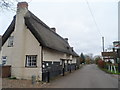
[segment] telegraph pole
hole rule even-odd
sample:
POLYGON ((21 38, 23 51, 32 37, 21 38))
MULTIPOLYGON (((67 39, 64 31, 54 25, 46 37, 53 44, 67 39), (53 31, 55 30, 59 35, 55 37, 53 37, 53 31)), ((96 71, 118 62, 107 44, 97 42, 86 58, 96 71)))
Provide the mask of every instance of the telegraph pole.
POLYGON ((104 51, 104 37, 102 37, 102 41, 103 53, 104 51))

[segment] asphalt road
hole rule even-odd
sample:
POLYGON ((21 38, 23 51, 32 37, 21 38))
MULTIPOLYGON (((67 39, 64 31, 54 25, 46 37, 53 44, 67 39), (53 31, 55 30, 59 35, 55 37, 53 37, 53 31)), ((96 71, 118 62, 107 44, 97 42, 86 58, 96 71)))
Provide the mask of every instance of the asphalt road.
POLYGON ((95 64, 90 64, 92 65, 86 65, 84 66, 80 69, 76 71, 71 73, 72 74, 68 74, 62 77, 57 79, 50 82, 49 87, 50 88, 118 88, 118 77, 119 76, 115 75, 108 74, 100 70, 95 64))

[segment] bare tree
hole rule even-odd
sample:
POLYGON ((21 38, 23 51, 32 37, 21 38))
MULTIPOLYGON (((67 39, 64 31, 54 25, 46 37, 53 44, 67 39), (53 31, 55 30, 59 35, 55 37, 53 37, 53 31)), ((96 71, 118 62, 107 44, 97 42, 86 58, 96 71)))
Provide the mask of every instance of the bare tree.
MULTIPOLYGON (((15 11, 16 5, 18 2, 22 2, 23 0, 4 0, 0 0, 0 11, 3 10, 10 10, 15 11)), ((24 0, 25 1, 30 2, 32 0, 24 0)))
POLYGON ((3 10, 12 10, 14 5, 14 1, 8 0, 0 0, 0 9, 3 10))

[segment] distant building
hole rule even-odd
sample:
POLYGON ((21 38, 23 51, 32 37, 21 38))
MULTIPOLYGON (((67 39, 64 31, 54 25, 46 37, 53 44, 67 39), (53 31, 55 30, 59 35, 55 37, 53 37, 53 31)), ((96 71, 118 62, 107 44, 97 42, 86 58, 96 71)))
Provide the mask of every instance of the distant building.
POLYGON ((102 52, 103 59, 106 61, 111 61, 113 63, 117 63, 118 62, 117 59, 117 49, 120 48, 120 41, 115 41, 114 40, 113 45, 112 51, 102 52))

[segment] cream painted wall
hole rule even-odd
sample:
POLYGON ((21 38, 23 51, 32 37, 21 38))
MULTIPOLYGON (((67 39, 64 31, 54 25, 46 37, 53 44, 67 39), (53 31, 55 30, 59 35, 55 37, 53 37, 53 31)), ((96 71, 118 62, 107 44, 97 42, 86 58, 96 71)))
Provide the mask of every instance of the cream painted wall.
MULTIPOLYGON (((6 41, 2 48, 2 56, 7 56, 7 65, 12 65, 12 75, 17 77, 20 78, 18 77, 26 78, 30 78, 33 73, 30 73, 34 71, 35 72, 34 75, 41 75, 40 71, 41 73, 41 46, 39 46, 39 43, 28 29, 26 29, 24 33, 25 37, 24 52, 23 59, 21 59, 21 61, 18 56, 18 58, 14 55, 16 55, 15 53, 19 50, 23 48, 21 48, 15 49, 16 44, 14 42, 14 46, 12 47, 8 47, 8 40, 6 41), (25 65, 26 55, 37 55, 37 68, 32 68, 34 69, 28 68, 26 68, 25 65), (22 63, 24 64, 20 65, 20 63, 16 61, 20 60, 22 63), (22 72, 22 74, 21 74, 22 76, 20 76, 21 70, 22 72), (21 69, 22 67, 22 70, 21 69)), ((14 31, 11 35, 12 36, 14 36, 14 39, 16 35, 14 35, 14 31)))
MULTIPOLYGON (((70 59, 70 55, 66 54, 67 53, 62 53, 57 51, 45 48, 44 47, 43 56, 43 60, 46 61, 60 61, 60 59, 70 59)), ((71 59, 72 59, 72 63, 76 63, 76 57, 72 56, 71 59)), ((66 63, 66 62, 65 61, 65 63, 66 63)))
POLYGON ((45 48, 43 50, 43 60, 46 61, 52 61, 50 60, 55 61, 60 61, 60 59, 64 58, 64 53, 63 53, 53 50, 45 48))
MULTIPOLYGON (((16 45, 15 43, 13 47, 8 47, 8 40, 6 41, 2 48, 2 56, 7 56, 7 65, 12 65, 12 76, 16 76, 17 78, 30 79, 31 79, 31 76, 34 75, 41 77, 39 78, 42 79, 42 74, 41 70, 42 72, 41 65, 41 46, 39 46, 40 44, 28 29, 25 29, 24 32, 25 38, 24 42, 25 40, 24 48, 24 52, 23 59, 21 59, 21 60, 18 58, 14 56, 16 55, 15 52, 21 49, 23 48, 19 48, 15 50, 16 49, 14 49, 16 45), (26 55, 37 55, 37 68, 29 68, 25 67, 26 55), (21 62, 22 63, 24 64, 20 65, 20 63, 16 61, 20 60, 21 62)), ((14 31, 11 35, 12 37, 13 35, 15 39, 14 31)))
MULTIPOLYGON (((14 55, 13 51, 14 47, 8 47, 8 40, 7 40, 2 47, 1 54, 2 52, 2 56, 7 56, 7 60, 6 65, 12 65, 12 60, 14 59, 14 55)), ((14 36, 14 31, 13 33, 9 36, 14 36)), ((1 58, 2 58, 2 57, 1 56, 1 58)))
MULTIPOLYGON (((41 48, 40 44, 30 31, 31 30, 26 29, 25 32, 26 33, 25 40, 25 55, 37 55, 37 68, 26 68, 24 69, 24 73, 23 74, 25 75, 22 75, 26 78, 29 77, 27 78, 31 78, 32 75, 35 75, 41 77, 41 80, 42 79, 41 75, 42 76, 41 60, 41 48)), ((24 64, 25 66, 25 61, 24 64)))
POLYGON ((73 57, 72 59, 72 63, 76 63, 76 57, 73 57))

